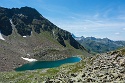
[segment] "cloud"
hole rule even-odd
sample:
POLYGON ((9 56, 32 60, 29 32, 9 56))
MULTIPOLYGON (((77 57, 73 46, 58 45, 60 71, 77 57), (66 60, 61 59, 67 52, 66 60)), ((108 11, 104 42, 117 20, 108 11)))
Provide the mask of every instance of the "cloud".
POLYGON ((109 8, 105 10, 103 14, 103 17, 107 18, 110 13, 111 13, 113 9, 111 8, 109 8))
POLYGON ((121 20, 125 20, 125 16, 118 16, 117 19, 121 20))
POLYGON ((97 13, 93 16, 96 20, 98 18, 100 14, 98 13, 97 13))
POLYGON ((64 24, 66 24, 67 27, 71 26, 71 27, 76 27, 79 26, 79 27, 83 27, 84 28, 84 27, 89 27, 89 28, 104 28, 104 27, 110 27, 109 30, 110 28, 115 28, 115 27, 125 27, 125 23, 124 22, 112 22, 112 21, 109 22, 109 21, 105 21, 103 22, 103 21, 91 21, 91 20, 85 20, 85 21, 83 21, 83 22, 81 21, 81 22, 80 21, 74 21, 74 22, 73 21, 68 24, 66 24, 65 21, 64 24), (68 26, 67 25, 68 25, 68 26))
POLYGON ((118 32, 114 34, 118 35, 121 33, 118 32))
POLYGON ((86 30, 87 28, 88 27, 84 27, 82 28, 86 30))

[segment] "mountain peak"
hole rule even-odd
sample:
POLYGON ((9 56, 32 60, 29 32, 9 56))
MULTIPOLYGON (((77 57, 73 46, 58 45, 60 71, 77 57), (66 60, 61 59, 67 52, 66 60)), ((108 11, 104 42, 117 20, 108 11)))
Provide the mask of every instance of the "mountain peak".
MULTIPOLYGON (((36 9, 29 7, 22 7, 20 8, 11 8, 13 9, 5 8, 0 8, 0 29, 1 33, 0 35, 1 37, 0 42, 3 42, 1 43, 0 44, 0 56, 7 58, 8 61, 5 61, 1 59, 0 63, 2 64, 6 64, 6 66, 0 65, 1 67, 2 68, 10 70, 12 70, 12 67, 15 63, 23 64, 27 62, 22 62, 22 58, 20 57, 29 58, 27 57, 33 58, 39 60, 53 60, 62 59, 75 55, 81 55, 87 53, 86 49, 77 42, 72 36, 70 32, 63 30, 58 27, 42 16, 36 9), (30 56, 27 56, 27 54, 30 54, 30 56), (11 65, 9 67, 9 69, 7 65, 11 65), (3 39, 4 37, 5 41, 3 41, 3 39), (12 63, 7 63, 7 62, 11 62, 12 63), (4 57, 3 55, 4 53, 4 57)), ((18 64, 16 65, 16 67, 19 66, 18 64)))

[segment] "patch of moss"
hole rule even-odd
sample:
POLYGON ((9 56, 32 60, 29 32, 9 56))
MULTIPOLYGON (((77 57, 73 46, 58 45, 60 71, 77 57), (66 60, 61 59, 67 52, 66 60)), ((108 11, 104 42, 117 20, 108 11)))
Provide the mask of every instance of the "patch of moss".
POLYGON ((55 68, 50 68, 52 69, 48 69, 47 72, 48 73, 52 74, 56 74, 60 71, 59 70, 55 68))
POLYGON ((123 56, 124 54, 125 56, 125 48, 124 48, 121 50, 123 56))

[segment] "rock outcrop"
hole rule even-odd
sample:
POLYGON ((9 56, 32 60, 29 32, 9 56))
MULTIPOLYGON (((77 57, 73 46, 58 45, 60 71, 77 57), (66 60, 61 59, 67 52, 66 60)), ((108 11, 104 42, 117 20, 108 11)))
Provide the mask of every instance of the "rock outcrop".
POLYGON ((102 83, 113 82, 117 83, 121 82, 119 83, 124 83, 125 81, 125 52, 123 55, 122 50, 123 50, 125 49, 123 49, 118 51, 114 51, 106 53, 101 54, 94 57, 90 58, 92 62, 90 64, 86 64, 86 67, 81 70, 83 71, 78 71, 75 73, 74 73, 67 75, 63 75, 63 74, 58 77, 60 79, 55 79, 59 81, 56 81, 51 79, 48 81, 51 81, 51 83, 60 83, 64 82, 69 83, 86 83, 91 82, 102 83))

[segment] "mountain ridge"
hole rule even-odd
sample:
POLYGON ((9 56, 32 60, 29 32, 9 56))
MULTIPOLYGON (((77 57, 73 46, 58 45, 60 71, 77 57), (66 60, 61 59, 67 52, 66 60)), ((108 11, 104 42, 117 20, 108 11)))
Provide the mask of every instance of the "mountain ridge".
POLYGON ((74 37, 78 42, 86 48, 89 52, 94 53, 102 53, 111 51, 121 48, 125 46, 125 41, 114 41, 107 38, 104 38, 100 39, 102 38, 89 37, 85 37, 81 36, 83 37, 74 37))

